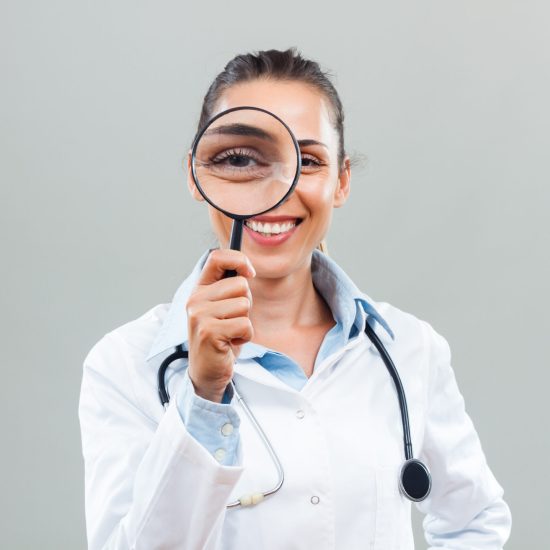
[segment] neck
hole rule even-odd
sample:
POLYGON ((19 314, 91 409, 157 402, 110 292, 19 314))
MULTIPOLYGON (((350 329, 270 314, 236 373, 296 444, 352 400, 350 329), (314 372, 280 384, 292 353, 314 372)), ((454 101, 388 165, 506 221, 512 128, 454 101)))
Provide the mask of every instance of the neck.
MULTIPOLYGON (((263 334, 271 334, 290 329, 300 327, 306 328, 333 321, 331 310, 312 284, 311 261, 295 271, 281 278, 263 278, 259 276, 250 281, 250 285, 253 298, 253 305, 250 316, 257 337, 263 334)), ((260 339, 255 337, 254 341, 260 339)))

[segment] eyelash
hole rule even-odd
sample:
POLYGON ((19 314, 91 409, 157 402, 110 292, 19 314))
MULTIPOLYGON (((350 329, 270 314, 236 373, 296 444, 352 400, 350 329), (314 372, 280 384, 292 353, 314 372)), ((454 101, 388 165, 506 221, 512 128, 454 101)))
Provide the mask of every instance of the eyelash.
MULTIPOLYGON (((313 162, 315 170, 325 165, 325 163, 324 163, 316 157, 312 155, 306 154, 301 154, 302 162, 305 160, 313 162)), ((303 166, 303 169, 313 168, 311 166, 303 166)))
MULTIPOLYGON (((230 149, 222 152, 215 156, 211 161, 212 163, 217 164, 222 163, 229 158, 238 156, 239 157, 246 157, 251 159, 256 162, 261 162, 253 152, 247 149, 230 149)), ((310 154, 303 153, 301 156, 302 162, 302 171, 313 170, 317 170, 323 166, 325 166, 325 163, 316 157, 310 154), (313 165, 304 165, 304 160, 313 163, 313 165)))
POLYGON ((216 163, 220 163, 229 158, 234 157, 246 157, 251 159, 259 163, 259 159, 249 150, 241 149, 229 149, 231 150, 226 150, 212 158, 211 162, 216 163))

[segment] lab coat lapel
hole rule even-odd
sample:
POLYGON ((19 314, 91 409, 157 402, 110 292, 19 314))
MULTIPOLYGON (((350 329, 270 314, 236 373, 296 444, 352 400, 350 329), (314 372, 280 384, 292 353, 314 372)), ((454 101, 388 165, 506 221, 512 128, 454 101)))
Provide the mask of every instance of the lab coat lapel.
POLYGON ((237 362, 234 367, 234 373, 236 379, 237 387, 239 377, 243 377, 250 381, 277 389, 289 392, 297 392, 274 375, 268 370, 252 359, 246 359, 238 361, 237 362))

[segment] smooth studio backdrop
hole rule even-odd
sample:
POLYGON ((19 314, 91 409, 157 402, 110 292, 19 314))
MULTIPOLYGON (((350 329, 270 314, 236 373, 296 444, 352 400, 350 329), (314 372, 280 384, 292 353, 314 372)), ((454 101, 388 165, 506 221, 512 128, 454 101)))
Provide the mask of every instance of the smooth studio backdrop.
MULTIPOLYGON (((450 341, 455 372, 489 461, 511 507, 514 523, 508 549, 544 549, 549 506, 548 457, 549 258, 550 154, 550 8, 547 2, 492 0, 347 1, 330 2, 206 2, 123 0, 70 1, 2 0, 0 17, 1 293, 2 380, 0 402, 2 421, 0 547, 8 549, 74 550, 85 548, 83 473, 77 410, 82 361, 93 344, 109 331, 170 298, 201 252, 213 243, 204 205, 192 203, 181 166, 195 130, 202 98, 212 78, 234 54, 252 50, 295 46, 333 72, 345 106, 348 151, 366 157, 353 174, 351 200, 336 216, 328 241, 330 253, 368 294, 427 320, 450 341)), ((417 516, 415 520, 418 548, 425 548, 417 516)))

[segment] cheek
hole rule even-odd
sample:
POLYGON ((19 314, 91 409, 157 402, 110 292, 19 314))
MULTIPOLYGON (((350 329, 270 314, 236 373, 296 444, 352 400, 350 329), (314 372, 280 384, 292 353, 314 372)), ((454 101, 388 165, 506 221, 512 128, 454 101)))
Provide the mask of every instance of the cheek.
POLYGON ((223 242, 228 239, 230 232, 231 228, 232 220, 228 218, 222 214, 213 207, 209 206, 209 216, 211 225, 219 240, 223 242))
POLYGON ((304 178, 299 184, 301 193, 307 203, 314 209, 332 209, 333 203, 334 193, 337 181, 336 176, 331 175, 321 175, 317 176, 313 175, 304 178))

